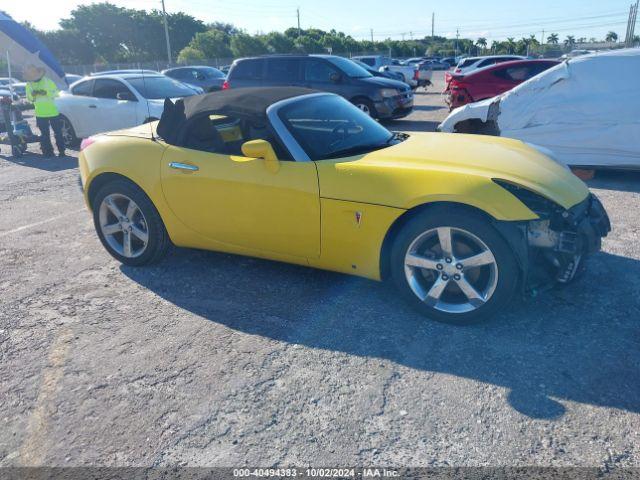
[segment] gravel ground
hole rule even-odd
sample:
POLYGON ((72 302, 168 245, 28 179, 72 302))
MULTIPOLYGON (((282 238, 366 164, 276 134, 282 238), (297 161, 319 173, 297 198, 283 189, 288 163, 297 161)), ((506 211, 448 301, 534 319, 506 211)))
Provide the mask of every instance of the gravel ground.
MULTIPOLYGON (((614 229, 604 243, 604 251, 592 258, 588 274, 575 284, 516 304, 508 312, 479 326, 455 327, 429 322, 410 311, 389 286, 352 277, 266 261, 214 253, 176 249, 168 260, 153 268, 137 269, 120 266, 100 246, 77 186, 76 158, 46 160, 32 153, 20 160, 0 155, 0 466, 53 465, 167 466, 310 465, 468 466, 487 465, 592 466, 640 466, 640 175, 609 173, 589 182, 611 215, 614 229)), ((392 125, 396 129, 431 130, 447 113, 439 93, 418 93, 413 115, 392 125)))

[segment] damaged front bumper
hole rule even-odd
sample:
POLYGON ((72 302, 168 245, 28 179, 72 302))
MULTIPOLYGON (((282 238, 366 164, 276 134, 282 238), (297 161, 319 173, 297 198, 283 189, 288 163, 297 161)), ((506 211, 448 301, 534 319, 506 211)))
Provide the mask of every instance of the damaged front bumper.
POLYGON ((611 226, 607 213, 601 203, 595 195, 590 194, 586 199, 568 210, 556 210, 538 220, 528 222, 526 226, 527 242, 529 247, 527 285, 529 290, 537 288, 542 283, 548 283, 549 279, 562 283, 568 283, 573 279, 583 266, 585 257, 600 250, 602 238, 610 232, 611 226))

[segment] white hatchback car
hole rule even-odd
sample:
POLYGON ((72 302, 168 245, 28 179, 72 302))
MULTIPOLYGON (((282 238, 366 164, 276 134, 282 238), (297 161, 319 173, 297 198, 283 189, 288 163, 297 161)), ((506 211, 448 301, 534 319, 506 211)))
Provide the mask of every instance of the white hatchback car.
POLYGON ((104 75, 84 78, 71 85, 68 91, 63 91, 55 101, 62 117, 63 133, 68 146, 77 146, 81 139, 99 133, 128 128, 159 119, 162 113, 165 98, 179 98, 198 94, 196 90, 180 82, 159 74, 149 75, 137 73, 116 75, 104 75))

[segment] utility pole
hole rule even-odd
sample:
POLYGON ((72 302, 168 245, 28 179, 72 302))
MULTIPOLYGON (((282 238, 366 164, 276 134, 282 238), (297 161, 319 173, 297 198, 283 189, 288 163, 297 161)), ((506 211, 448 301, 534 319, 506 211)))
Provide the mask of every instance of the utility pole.
POLYGON ((625 38, 625 47, 633 47, 633 41, 635 34, 635 26, 637 18, 637 13, 639 4, 638 0, 637 0, 635 4, 631 4, 630 9, 627 27, 627 30, 625 38))
POLYGON ((432 20, 431 37, 433 38, 435 36, 434 33, 435 15, 435 14, 436 13, 432 12, 432 20))
POLYGON ((370 29, 371 38, 371 42, 374 43, 374 38, 373 29, 370 29))
POLYGON ((457 28, 456 33, 455 50, 455 57, 459 56, 458 55, 458 46, 459 32, 459 28, 457 28))
POLYGON ((540 44, 543 45, 544 45, 544 40, 545 30, 543 29, 542 31, 541 40, 540 44))
POLYGON ((298 6, 297 11, 297 20, 298 32, 298 36, 302 35, 301 34, 300 17, 300 10, 298 6))
POLYGON ((170 43, 168 23, 164 0, 161 0, 163 15, 164 26, 166 43, 168 61, 169 63, 169 67, 172 62, 172 56, 170 43))

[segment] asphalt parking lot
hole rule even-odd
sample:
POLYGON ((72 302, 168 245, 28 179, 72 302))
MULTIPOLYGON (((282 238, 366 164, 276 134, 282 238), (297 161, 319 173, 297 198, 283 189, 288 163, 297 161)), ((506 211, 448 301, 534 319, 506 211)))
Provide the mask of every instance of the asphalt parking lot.
MULTIPOLYGON (((43 159, 36 153, 14 160, 3 145, 0 172, 0 466, 33 465, 76 465, 339 466, 372 465, 405 466, 533 465, 550 466, 640 466, 640 174, 601 173, 589 184, 608 209, 614 227, 601 252, 592 258, 587 275, 573 285, 518 302, 509 311, 479 326, 455 327, 429 322, 409 309, 390 286, 347 276, 277 263, 208 252, 175 249, 167 262, 139 270, 119 265, 100 246, 77 185, 77 158, 43 159)), ((390 125, 397 130, 432 130, 447 113, 437 85, 429 93, 417 93, 415 113, 390 125)))

